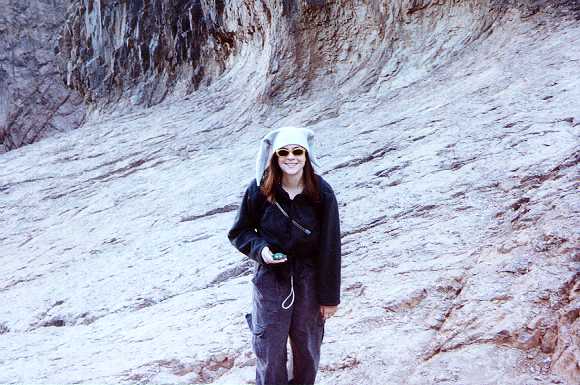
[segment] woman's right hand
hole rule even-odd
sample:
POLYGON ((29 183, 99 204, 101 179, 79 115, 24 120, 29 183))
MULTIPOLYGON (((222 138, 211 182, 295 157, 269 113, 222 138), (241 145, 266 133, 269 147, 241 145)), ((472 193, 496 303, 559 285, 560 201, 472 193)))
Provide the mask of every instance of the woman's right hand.
POLYGON ((273 254, 267 245, 261 251, 261 255, 264 262, 268 264, 272 264, 283 263, 287 261, 287 259, 286 258, 278 260, 273 259, 273 254))

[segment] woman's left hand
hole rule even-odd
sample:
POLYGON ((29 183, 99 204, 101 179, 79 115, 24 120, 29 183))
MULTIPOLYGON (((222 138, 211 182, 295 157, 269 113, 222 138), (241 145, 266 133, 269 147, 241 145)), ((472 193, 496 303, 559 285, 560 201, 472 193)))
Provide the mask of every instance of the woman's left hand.
POLYGON ((331 306, 321 305, 320 308, 321 315, 323 319, 324 320, 325 320, 331 317, 336 313, 338 306, 331 306))

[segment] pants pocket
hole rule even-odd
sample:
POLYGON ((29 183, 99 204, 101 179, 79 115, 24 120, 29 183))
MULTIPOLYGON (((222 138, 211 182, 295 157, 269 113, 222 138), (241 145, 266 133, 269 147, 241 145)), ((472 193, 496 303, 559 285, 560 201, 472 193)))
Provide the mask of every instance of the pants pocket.
POLYGON ((260 293, 260 297, 265 297, 269 299, 277 298, 279 291, 279 284, 275 272, 265 266, 259 265, 259 266, 251 280, 253 284, 255 289, 260 293))
POLYGON ((266 345, 268 341, 266 339, 265 330, 266 330, 265 326, 261 325, 253 325, 252 334, 252 340, 255 356, 260 360, 266 360, 266 353, 268 350, 266 345))
POLYGON ((246 313, 245 317, 248 327, 253 335, 256 336, 260 337, 264 335, 265 327, 266 326, 259 325, 255 325, 253 324, 252 315, 251 313, 246 313))

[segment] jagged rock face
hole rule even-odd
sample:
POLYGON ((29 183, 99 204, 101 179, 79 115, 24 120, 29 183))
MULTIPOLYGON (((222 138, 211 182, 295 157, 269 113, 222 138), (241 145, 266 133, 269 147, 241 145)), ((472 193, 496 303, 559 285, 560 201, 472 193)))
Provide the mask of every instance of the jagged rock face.
POLYGON ((100 105, 115 102, 119 105, 155 104, 170 94, 184 94, 212 81, 226 70, 240 65, 252 70, 253 78, 246 85, 257 102, 282 103, 289 98, 319 89, 339 89, 347 95, 332 95, 347 98, 349 92, 364 92, 378 82, 394 81, 411 83, 431 68, 441 65, 469 42, 488 32, 491 24, 510 6, 520 7, 530 15, 549 6, 567 10, 568 0, 553 0, 540 2, 529 0, 491 0, 439 1, 435 7, 430 0, 367 1, 331 2, 323 0, 287 1, 236 1, 162 0, 121 2, 102 0, 81 0, 66 24, 59 42, 61 65, 67 84, 81 93, 89 103, 100 105))
POLYGON ((58 0, 50 1, 32 1, 0 0, 0 153, 20 147, 51 135, 78 127, 84 117, 85 108, 78 94, 67 89, 62 81, 58 69, 54 50, 59 32, 65 20, 66 11, 69 1, 58 0))
POLYGON ((429 2, 405 1, 378 2, 369 5, 362 1, 343 3, 312 1, 214 2, 186 1, 115 2, 84 0, 68 22, 60 41, 62 68, 67 74, 67 84, 81 92, 89 102, 102 103, 121 100, 122 93, 132 103, 154 104, 176 90, 189 91, 209 82, 225 70, 252 62, 254 77, 247 85, 256 101, 280 101, 321 87, 338 86, 345 91, 363 91, 380 80, 393 79, 410 82, 421 74, 395 77, 401 72, 411 73, 405 64, 411 61, 423 62, 422 72, 443 62, 466 44, 464 39, 477 38, 498 16, 487 1, 469 2, 467 6, 451 1, 445 2, 439 7, 428 7, 429 2), (449 18, 450 9, 460 12, 460 18, 449 18), (452 32, 460 26, 468 28, 459 34, 452 32), (446 31, 450 34, 444 39, 436 39, 446 31))
MULTIPOLYGON (((342 303, 336 316, 327 323, 318 383, 324 385, 378 384, 444 385, 577 385, 579 378, 580 292, 577 182, 580 81, 578 75, 580 25, 567 7, 534 10, 510 1, 471 1, 321 2, 248 2, 225 5, 216 29, 236 33, 229 53, 195 59, 206 67, 197 92, 122 116, 94 115, 99 118, 62 137, 49 139, 0 156, 0 303, 0 336, 2 359, 1 383, 189 383, 246 384, 252 381, 255 362, 243 313, 250 309, 251 265, 225 239, 245 187, 253 177, 254 158, 260 138, 271 128, 288 124, 309 125, 317 134, 321 173, 336 190, 342 221, 343 267, 342 303)), ((140 82, 163 82, 164 65, 158 68, 161 80, 145 75, 102 96, 90 96, 94 103, 137 95, 140 82)), ((209 47, 213 38, 209 28, 199 47, 209 47)), ((86 75, 75 84, 91 92, 86 75)), ((201 3, 204 16, 215 4, 201 3)), ((104 55, 103 80, 109 72, 104 55)), ((112 1, 99 9, 114 10, 112 1)), ((81 20, 92 20, 94 8, 81 20)), ((83 74, 83 64, 70 66, 83 74)))
POLYGON ((171 91, 181 89, 187 93, 200 86, 203 80, 208 81, 223 71, 223 67, 233 48, 233 33, 226 30, 224 23, 224 0, 218 0, 209 5, 198 0, 162 0, 121 2, 102 0, 81 0, 68 21, 59 40, 61 67, 66 76, 66 83, 71 87, 80 91, 88 103, 118 101, 121 96, 130 96, 133 104, 156 104, 171 91))
MULTIPOLYGON (((425 7, 416 2, 398 1, 368 6, 361 2, 325 5, 325 1, 244 2, 156 1, 115 2, 84 0, 68 22, 60 41, 62 64, 68 85, 78 90, 91 102, 119 101, 122 94, 133 103, 154 104, 176 89, 188 91, 197 88, 202 81, 209 82, 227 68, 245 60, 255 61, 258 77, 247 86, 258 89, 257 96, 260 101, 269 100, 283 89, 283 97, 304 93, 319 74, 326 83, 339 83, 351 80, 359 88, 361 79, 356 78, 357 69, 371 66, 374 70, 381 69, 388 76, 399 70, 400 64, 395 53, 398 47, 411 43, 416 36, 408 32, 417 28, 405 28, 405 23, 413 18, 408 16, 425 7), (358 35, 365 44, 354 45, 347 36, 358 35), (363 22, 355 22, 361 11, 365 13, 363 22), (405 41, 396 43, 400 37, 405 41)), ((473 15, 475 32, 495 16, 473 15)), ((379 75, 379 71, 364 82, 363 87, 372 84, 379 75)), ((419 36, 418 45, 425 42, 424 36, 419 36)), ((475 6, 488 12, 488 6, 475 6)), ((431 28, 418 32, 431 33, 431 28)))

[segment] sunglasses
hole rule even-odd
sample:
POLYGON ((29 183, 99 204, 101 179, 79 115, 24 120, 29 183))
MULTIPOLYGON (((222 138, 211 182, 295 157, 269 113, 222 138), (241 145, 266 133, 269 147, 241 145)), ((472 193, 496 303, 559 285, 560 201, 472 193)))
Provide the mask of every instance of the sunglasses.
POLYGON ((295 156, 301 156, 305 154, 306 152, 305 148, 298 147, 291 150, 289 150, 285 148, 281 148, 275 151, 278 156, 281 157, 285 157, 289 155, 291 153, 295 156))

